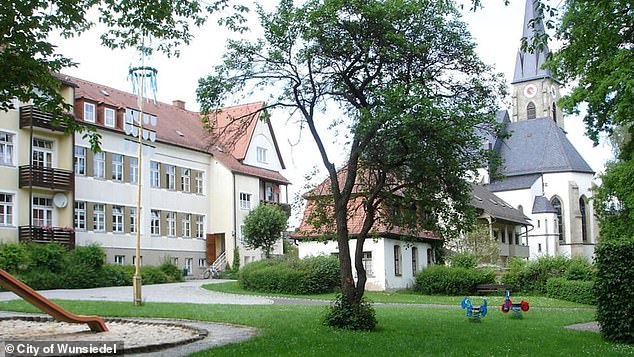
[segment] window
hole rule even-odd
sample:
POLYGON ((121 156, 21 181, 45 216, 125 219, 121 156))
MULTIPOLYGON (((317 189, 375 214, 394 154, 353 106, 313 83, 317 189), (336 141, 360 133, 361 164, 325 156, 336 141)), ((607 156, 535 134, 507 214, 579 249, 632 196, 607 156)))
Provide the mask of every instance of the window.
POLYGON ((579 206, 581 218, 582 242, 587 242, 588 238, 587 230, 587 226, 586 205, 584 197, 580 197, 579 202, 579 206))
POLYGON ((86 202, 80 201, 76 201, 75 204, 74 213, 75 229, 78 230, 86 230, 86 202))
POLYGON ((552 205, 554 208, 556 212, 556 219, 557 217, 556 224, 557 232, 559 236, 559 241, 562 242, 564 241, 563 217, 563 212, 561 202, 557 197, 553 197, 551 200, 552 205))
POLYGON ((245 243, 246 239, 245 230, 245 225, 241 225, 240 228, 240 241, 241 243, 245 243))
POLYGON ((110 108, 104 108, 104 122, 105 126, 113 128, 117 125, 116 124, 115 110, 114 110, 110 108))
POLYGON ((529 102, 526 108, 527 112, 527 119, 535 119, 536 117, 536 109, 535 105, 532 101, 530 102, 529 102))
POLYGON ((182 225, 182 230, 183 238, 191 238, 191 214, 186 214, 183 216, 182 225))
POLYGON ((540 224, 541 220, 537 220, 537 227, 540 228, 541 224, 541 222, 540 224))
POLYGON ((193 258, 189 257, 190 258, 185 258, 185 263, 184 267, 187 271, 187 275, 191 275, 192 274, 193 262, 193 258))
POLYGON ((123 255, 115 255, 114 258, 114 264, 117 265, 124 265, 125 263, 125 256, 123 255))
POLYGON ((176 186, 175 181, 175 176, 176 170, 175 166, 171 165, 165 165, 166 183, 167 188, 170 190, 175 190, 176 186))
POLYGON ((205 268, 206 266, 206 259, 204 258, 199 258, 198 260, 198 264, 199 268, 205 268))
POLYGON ((516 232, 514 234, 515 240, 515 244, 518 245, 520 244, 520 234, 516 232))
MULTIPOLYGON (((132 256, 132 265, 136 266, 136 256, 134 256, 136 255, 132 256)), ((139 256, 139 265, 142 266, 143 264, 143 256, 139 256)))
POLYGON ((184 192, 190 192, 190 169, 186 168, 181 168, 181 190, 184 192))
POLYGON ((196 238, 200 239, 204 238, 204 216, 196 216, 196 238))
POLYGON ((6 226, 13 225, 13 195, 6 193, 0 193, 0 226, 6 226))
POLYGON ((174 237, 176 236, 176 213, 174 212, 167 212, 166 215, 167 233, 166 231, 167 236, 174 237))
POLYGON ((93 159, 93 176, 97 178, 104 178, 105 180, 105 153, 103 152, 99 152, 94 154, 93 159))
POLYGON ((171 260, 173 265, 178 266, 178 261, 179 261, 178 257, 172 257, 171 260))
POLYGON ((502 243, 506 243, 506 236, 507 234, 506 230, 502 232, 501 233, 501 241, 502 243))
POLYGON ((251 194, 247 193, 240 192, 239 196, 240 208, 241 209, 246 210, 250 210, 251 208, 251 194))
POLYGON ((105 230, 105 205, 103 204, 94 204, 93 209, 93 230, 96 232, 104 232, 105 230))
POLYGON ((129 161, 130 165, 130 182, 134 184, 138 183, 138 159, 133 157, 131 157, 129 161))
POLYGON ((130 226, 130 232, 132 233, 136 233, 137 226, 136 215, 136 207, 131 207, 130 210, 130 222, 129 220, 130 226))
POLYGON ((552 117, 554 122, 556 123, 557 121, 557 115, 556 104, 554 101, 552 104, 552 117))
POLYGON ((123 207, 121 206, 113 206, 112 209, 112 231, 118 233, 122 233, 123 231, 123 207))
POLYGON ((32 200, 33 223, 35 226, 46 227, 52 227, 52 214, 53 210, 52 203, 52 199, 48 198, 35 196, 32 200))
POLYGON ((33 141, 32 162, 34 166, 41 167, 45 167, 49 168, 52 167, 52 160, 53 150, 52 152, 53 142, 51 141, 35 138, 34 137, 33 141))
POLYGON ((87 149, 85 147, 75 146, 74 151, 74 171, 75 175, 79 175, 84 176, 86 173, 86 153, 87 149))
POLYGON ((538 253, 541 253, 542 251, 542 245, 540 242, 538 245, 538 253))
POLYGON ((158 236, 160 235, 160 212, 157 210, 151 210, 150 231, 151 235, 158 236))
POLYGON ((396 276, 400 276, 402 275, 401 266, 401 247, 397 245, 395 246, 394 247, 394 272, 396 276))
POLYGON ((14 135, 9 133, 0 131, 0 165, 13 165, 14 159, 13 161, 14 145, 14 135))
POLYGON ((151 187, 155 187, 156 188, 160 187, 160 165, 158 162, 152 161, 150 163, 150 181, 151 187))
POLYGON ((428 248, 427 251, 427 265, 429 266, 433 264, 433 252, 431 248, 428 248))
POLYGON ((84 121, 88 122, 95 123, 95 105, 91 103, 84 103, 84 121))
POLYGON ((362 261, 367 276, 372 277, 374 276, 373 271, 372 256, 372 252, 363 252, 362 261))
POLYGON ((122 181, 123 179, 123 155, 117 154, 112 154, 112 180, 118 181, 122 181))
POLYGON ((415 274, 418 270, 418 251, 417 247, 412 247, 412 273, 415 274))
POLYGON ((261 147, 257 147, 257 161, 261 163, 267 163, 267 149, 261 147))
POLYGON ((203 173, 202 171, 198 171, 197 173, 196 171, 196 193, 201 194, 203 194, 203 173))

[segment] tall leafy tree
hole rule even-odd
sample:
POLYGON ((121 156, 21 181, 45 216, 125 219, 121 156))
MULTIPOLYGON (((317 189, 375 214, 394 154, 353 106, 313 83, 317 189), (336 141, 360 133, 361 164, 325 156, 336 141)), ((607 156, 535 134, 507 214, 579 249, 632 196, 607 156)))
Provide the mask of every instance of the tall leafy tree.
POLYGON ((287 227, 287 223, 288 217, 285 212, 276 205, 270 204, 260 204, 245 217, 244 222, 244 233, 246 246, 253 249, 261 248, 264 251, 266 258, 269 258, 275 244, 280 238, 282 233, 287 227))
POLYGON ((321 225, 332 221, 332 235, 338 242, 343 298, 350 304, 361 304, 366 280, 362 259, 363 244, 376 223, 392 222, 395 211, 412 214, 398 214, 398 224, 412 232, 422 228, 432 228, 448 237, 470 224, 470 190, 465 178, 484 164, 489 153, 482 148, 476 129, 497 131, 494 120, 495 100, 503 85, 477 57, 472 40, 452 1, 412 0, 310 0, 296 7, 291 0, 282 0, 273 13, 257 10, 265 36, 254 41, 230 41, 224 56, 224 63, 216 67, 212 74, 200 80, 197 94, 203 111, 211 112, 224 105, 235 93, 261 89, 280 89, 262 109, 283 108, 290 110, 311 133, 328 174, 322 219, 314 221, 321 225), (324 143, 327 134, 318 123, 330 119, 321 113, 329 103, 337 104, 348 118, 339 125, 348 141, 345 168, 338 170, 324 143), (347 213, 354 209, 364 213, 358 234, 350 238, 347 213), (352 263, 349 241, 356 237, 355 259, 352 263), (420 226, 422 214, 429 218, 425 227, 420 226), (353 273, 353 265, 357 273, 356 282, 353 273))
MULTIPOLYGON (((22 1, 3 1, 0 11, 0 102, 0 110, 6 111, 13 108, 13 97, 25 102, 31 101, 43 110, 53 113, 71 131, 82 131, 86 129, 75 122, 71 116, 65 115, 71 108, 58 92, 62 82, 54 74, 65 68, 76 65, 71 59, 58 52, 50 39, 55 33, 67 38, 79 35, 96 24, 91 17, 104 25, 107 29, 101 36, 102 44, 110 48, 138 47, 145 51, 158 50, 170 55, 178 55, 179 44, 188 44, 192 38, 190 26, 203 24, 206 19, 206 10, 215 11, 227 6, 227 0, 212 0, 205 9, 199 1, 179 0, 158 2, 145 0, 124 1, 75 0, 47 1, 43 0, 26 0, 22 1), (142 40, 147 37, 155 39, 155 49, 142 40)), ((233 16, 223 19, 226 24, 234 27, 239 26, 242 7, 237 6, 233 16)), ((92 131, 87 133, 94 147, 98 146, 99 137, 92 131)))

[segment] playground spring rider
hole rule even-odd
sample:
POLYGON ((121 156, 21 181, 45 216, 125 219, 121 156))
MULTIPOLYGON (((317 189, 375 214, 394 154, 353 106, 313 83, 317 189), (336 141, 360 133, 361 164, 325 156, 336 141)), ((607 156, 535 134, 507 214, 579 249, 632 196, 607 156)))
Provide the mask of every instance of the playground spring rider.
POLYGON ((485 299, 482 305, 478 307, 473 305, 469 297, 465 297, 461 303, 461 308, 466 309, 466 315, 469 320, 475 322, 479 322, 482 317, 486 316, 487 312, 487 300, 485 299))
POLYGON ((505 296, 505 300, 501 307, 502 307, 502 312, 507 313, 511 310, 514 314, 513 317, 518 318, 522 318, 522 311, 527 312, 529 309, 529 303, 523 300, 519 303, 512 303, 510 296, 510 291, 507 290, 505 296))

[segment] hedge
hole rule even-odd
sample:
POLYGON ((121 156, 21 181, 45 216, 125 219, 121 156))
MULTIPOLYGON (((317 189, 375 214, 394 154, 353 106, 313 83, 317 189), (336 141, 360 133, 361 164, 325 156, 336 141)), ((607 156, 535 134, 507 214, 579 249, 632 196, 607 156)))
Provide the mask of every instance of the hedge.
POLYGON ((340 278, 340 273, 338 261, 335 257, 317 256, 301 259, 293 259, 289 261, 277 258, 263 260, 251 263, 241 269, 238 276, 239 285, 246 290, 261 292, 294 294, 298 295, 331 292, 339 286, 340 278))
POLYGON ((569 280, 564 278, 553 278, 548 279, 546 288, 548 297, 563 300, 584 304, 592 305, 596 305, 596 298, 594 292, 594 281, 569 280))
POLYGON ((601 333, 606 340, 633 343, 634 339, 634 266, 634 237, 628 239, 618 240, 609 240, 601 241, 595 251, 596 256, 597 276, 595 286, 595 291, 597 302, 597 319, 601 328, 601 333))
POLYGON ((565 278, 569 280, 592 280, 595 274, 594 266, 583 257, 569 258, 562 256, 557 256, 553 257, 541 257, 536 260, 527 262, 521 259, 512 259, 509 272, 502 277, 502 282, 512 286, 514 291, 519 291, 529 293, 533 293, 541 295, 546 293, 547 289, 546 285, 548 280, 552 278, 565 278))
POLYGON ((476 285, 481 284, 489 284, 495 282, 495 274, 492 270, 484 269, 472 269, 460 267, 451 267, 436 265, 428 268, 417 273, 416 278, 415 290, 427 294, 464 295, 472 294, 476 292, 476 285))

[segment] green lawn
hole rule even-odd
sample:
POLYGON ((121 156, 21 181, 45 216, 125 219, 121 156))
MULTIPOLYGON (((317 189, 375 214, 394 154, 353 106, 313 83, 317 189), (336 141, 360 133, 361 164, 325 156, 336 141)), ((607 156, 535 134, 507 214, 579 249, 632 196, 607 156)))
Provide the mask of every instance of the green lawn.
MULTIPOLYGON (((436 295, 425 295, 409 290, 404 290, 393 292, 376 292, 366 291, 365 296, 372 301, 376 303, 390 303, 423 304, 452 305, 458 306, 463 297, 436 295)), ((295 295, 268 293, 261 293, 244 290, 240 287, 236 281, 229 282, 206 284, 201 287, 210 290, 228 293, 248 295, 263 295, 275 297, 284 297, 304 299, 318 299, 331 301, 335 298, 335 293, 310 295, 303 295, 299 296, 295 295)), ((529 296, 519 293, 511 295, 511 300, 519 302, 521 299, 528 301, 531 307, 583 308, 593 308, 593 306, 581 304, 560 300, 539 296, 529 296)), ((490 305, 501 305, 504 300, 504 296, 493 296, 479 297, 471 297, 474 304, 481 304, 483 299, 487 299, 490 305)))
MULTIPOLYGON (((213 321, 253 326, 260 329, 260 334, 247 342, 220 347, 199 353, 194 356, 335 356, 569 356, 619 356, 634 355, 634 346, 606 343, 597 333, 566 330, 563 326, 594 320, 594 309, 530 309, 521 320, 512 319, 509 315, 492 309, 480 324, 467 321, 463 310, 452 308, 436 308, 432 309, 416 307, 377 306, 378 330, 374 332, 354 332, 335 330, 321 325, 320 320, 325 308, 321 306, 307 305, 268 305, 252 306, 148 303, 138 308, 125 302, 56 301, 62 306, 76 313, 126 317, 158 317, 213 321)), ((26 311, 35 312, 34 308, 20 300, 0 302, 0 310, 26 311)))

